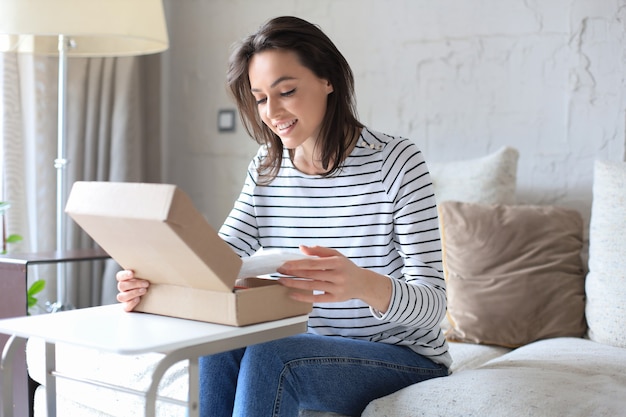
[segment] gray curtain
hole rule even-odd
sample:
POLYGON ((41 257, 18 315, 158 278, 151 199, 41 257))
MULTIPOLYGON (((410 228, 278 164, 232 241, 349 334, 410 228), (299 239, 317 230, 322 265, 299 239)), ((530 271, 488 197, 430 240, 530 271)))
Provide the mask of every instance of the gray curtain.
MULTIPOLYGON (((137 57, 109 58, 70 58, 68 65, 67 106, 67 190, 77 180, 102 181, 131 181, 160 182, 161 141, 160 124, 160 76, 161 54, 137 57)), ((1 128, 3 172, 3 199, 12 203, 6 217, 7 232, 21 234, 25 241, 10 250, 22 252, 50 251, 55 249, 56 202, 56 172, 53 161, 56 157, 57 95, 58 58, 6 53, 1 56, 0 70, 2 86, 1 128)), ((78 308, 115 302, 116 292, 114 274, 119 268, 113 261, 107 262, 83 262, 68 264, 68 295, 70 303, 78 308)), ((67 225, 68 248, 90 248, 96 244, 68 218, 67 225)), ((38 267, 33 279, 46 278, 48 288, 42 297, 52 302, 56 301, 56 268, 52 267, 38 267)))

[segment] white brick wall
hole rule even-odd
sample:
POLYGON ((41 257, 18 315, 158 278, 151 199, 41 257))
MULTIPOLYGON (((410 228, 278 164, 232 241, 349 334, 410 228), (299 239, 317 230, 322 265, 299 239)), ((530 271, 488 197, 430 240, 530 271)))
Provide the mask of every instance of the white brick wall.
POLYGON ((240 190, 248 161, 257 145, 245 135, 239 123, 235 133, 217 133, 217 110, 234 107, 223 86, 230 45, 272 16, 293 14, 319 24, 343 52, 355 72, 359 114, 363 122, 375 129, 410 137, 419 144, 430 161, 445 161, 482 156, 506 144, 520 149, 518 198, 520 202, 554 204, 575 208, 589 218, 593 159, 626 160, 626 3, 622 0, 340 0, 165 0, 172 45, 166 55, 166 97, 165 180, 184 187, 214 226, 219 227, 240 190))

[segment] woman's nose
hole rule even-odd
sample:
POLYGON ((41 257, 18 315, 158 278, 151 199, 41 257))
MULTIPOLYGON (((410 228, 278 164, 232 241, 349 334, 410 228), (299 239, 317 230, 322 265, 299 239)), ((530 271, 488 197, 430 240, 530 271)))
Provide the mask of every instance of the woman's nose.
POLYGON ((278 101, 274 100, 272 100, 268 98, 267 100, 266 107, 266 116, 269 118, 273 118, 280 113, 280 105, 278 101))

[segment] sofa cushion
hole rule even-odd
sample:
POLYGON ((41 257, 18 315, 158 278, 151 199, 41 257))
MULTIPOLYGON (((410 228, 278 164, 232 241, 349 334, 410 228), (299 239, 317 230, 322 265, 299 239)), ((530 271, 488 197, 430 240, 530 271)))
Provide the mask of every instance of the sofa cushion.
POLYGON ((372 402, 363 413, 363 417, 397 416, 460 417, 474 416, 491 417, 522 415, 528 417, 561 416, 575 417, 604 416, 609 417, 623 415, 626 403, 626 349, 608 346, 580 338, 559 338, 535 342, 491 361, 476 369, 455 373, 450 376, 424 381, 372 402))
POLYGON ((467 343, 463 343, 449 342, 449 351, 454 360, 449 370, 450 373, 454 373, 469 369, 473 369, 491 360, 501 356, 511 351, 511 349, 499 346, 484 345, 467 343))
POLYGON ((448 291, 448 316, 450 328, 446 335, 452 341, 489 344, 511 347, 517 347, 540 339, 563 336, 583 336, 586 330, 584 315, 584 270, 581 256, 583 228, 582 218, 577 211, 551 206, 522 206, 490 205, 447 201, 440 205, 445 273, 448 291))
POLYGON ((519 154, 517 150, 511 147, 504 147, 483 157, 458 161, 428 163, 437 201, 441 202, 450 200, 467 202, 513 204, 515 200, 517 169, 519 154))
POLYGON ((620 162, 596 161, 594 169, 593 196, 590 224, 589 269, 586 282, 587 303, 586 310, 590 338, 598 342, 626 348, 626 241, 624 237, 626 233, 626 163, 620 162))

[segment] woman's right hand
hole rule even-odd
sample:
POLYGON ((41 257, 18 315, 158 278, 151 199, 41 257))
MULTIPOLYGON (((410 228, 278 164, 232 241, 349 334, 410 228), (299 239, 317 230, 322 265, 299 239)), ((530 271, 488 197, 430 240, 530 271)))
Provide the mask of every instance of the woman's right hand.
POLYGON ((124 310, 128 312, 132 311, 139 303, 141 299, 141 296, 145 295, 149 286, 149 281, 137 278, 134 277, 134 272, 130 270, 122 270, 117 273, 116 276, 118 283, 117 287, 119 292, 117 296, 117 300, 122 303, 124 303, 124 310))

